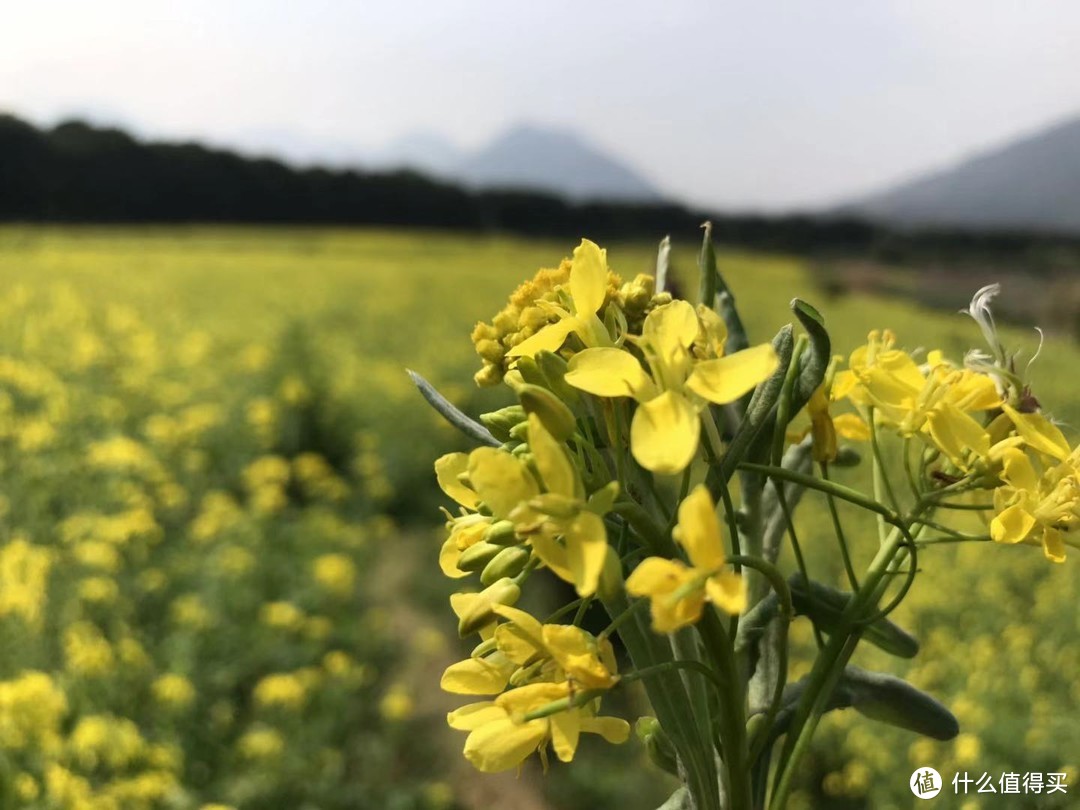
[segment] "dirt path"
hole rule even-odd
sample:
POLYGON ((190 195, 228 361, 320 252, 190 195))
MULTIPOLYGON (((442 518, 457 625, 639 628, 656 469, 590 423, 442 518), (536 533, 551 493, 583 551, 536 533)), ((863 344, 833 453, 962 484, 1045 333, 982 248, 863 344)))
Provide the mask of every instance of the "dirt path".
POLYGON ((414 698, 416 715, 430 731, 439 751, 439 761, 434 765, 443 772, 439 775, 452 786, 457 801, 470 810, 556 810, 544 797, 537 769, 527 766, 519 777, 513 772, 492 775, 479 773, 471 767, 461 754, 464 734, 448 728, 445 722, 446 713, 469 701, 469 697, 447 694, 438 687, 439 677, 444 669, 459 658, 456 639, 446 636, 443 627, 422 607, 400 598, 400 594, 413 592, 424 576, 440 576, 436 563, 436 546, 431 538, 404 535, 389 541, 395 544, 394 553, 381 554, 373 578, 376 602, 388 607, 394 631, 407 641, 407 655, 398 674, 398 680, 405 684, 414 698), (420 570, 425 563, 429 564, 429 570, 420 570), (441 643, 432 643, 438 638, 444 639, 441 643))

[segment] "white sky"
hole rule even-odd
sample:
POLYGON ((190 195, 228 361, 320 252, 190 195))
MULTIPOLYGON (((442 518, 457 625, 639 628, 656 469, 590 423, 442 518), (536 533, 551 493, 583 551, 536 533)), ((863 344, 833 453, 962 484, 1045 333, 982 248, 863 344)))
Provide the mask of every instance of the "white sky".
POLYGON ((1080 4, 1073 0, 1018 2, 995 0, 804 0, 749 2, 495 2, 491 0, 306 0, 73 1, 7 2, 0 17, 0 107, 40 122, 77 112, 158 137, 197 137, 249 148, 269 139, 372 149, 413 130, 438 131, 462 146, 476 146, 519 121, 569 128, 635 165, 659 187, 682 199, 728 208, 778 209, 827 203, 945 163, 1080 112, 1080 4))

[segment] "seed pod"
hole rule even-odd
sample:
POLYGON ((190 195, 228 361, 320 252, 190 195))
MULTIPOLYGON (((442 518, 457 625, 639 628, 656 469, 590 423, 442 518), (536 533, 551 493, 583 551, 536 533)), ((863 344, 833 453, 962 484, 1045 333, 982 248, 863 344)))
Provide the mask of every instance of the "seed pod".
POLYGON ((519 545, 502 548, 486 565, 480 575, 481 584, 489 585, 504 577, 513 577, 520 573, 528 562, 531 556, 531 552, 526 546, 519 545))

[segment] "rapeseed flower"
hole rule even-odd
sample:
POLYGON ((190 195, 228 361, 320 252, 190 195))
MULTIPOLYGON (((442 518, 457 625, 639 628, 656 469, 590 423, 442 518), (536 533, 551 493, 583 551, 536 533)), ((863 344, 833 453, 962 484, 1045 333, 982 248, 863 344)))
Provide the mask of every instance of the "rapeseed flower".
POLYGON ((674 536, 686 552, 690 562, 689 566, 679 560, 650 556, 641 562, 626 581, 626 589, 631 595, 650 598, 653 629, 659 633, 670 633, 698 621, 707 601, 730 614, 739 614, 746 608, 747 594, 745 579, 725 568, 726 564, 720 525, 712 499, 704 485, 699 485, 680 503, 674 536))
POLYGON ((688 302, 678 300, 654 308, 645 319, 640 337, 627 339, 638 345, 648 371, 634 354, 624 348, 606 347, 586 349, 571 357, 566 382, 597 397, 631 397, 638 402, 630 427, 631 452, 639 464, 652 472, 672 474, 683 471, 697 452, 701 427, 698 414, 710 403, 725 404, 734 401, 768 378, 775 370, 779 361, 771 344, 763 344, 728 355, 722 355, 722 321, 709 317, 703 321, 688 302))
POLYGON ((495 519, 511 521, 518 536, 528 541, 535 554, 560 578, 575 585, 580 596, 587 596, 595 592, 607 550, 607 535, 602 516, 609 506, 603 498, 587 499, 581 477, 563 445, 550 434, 536 414, 528 416, 529 448, 540 476, 539 480, 519 458, 495 448, 479 448, 469 455, 468 478, 478 497, 491 511, 495 519))
POLYGON ((469 704, 449 713, 448 722, 452 728, 469 732, 464 749, 465 756, 478 770, 489 773, 509 770, 519 765, 534 752, 538 753, 546 768, 548 744, 552 747, 560 761, 569 762, 574 758, 581 732, 595 733, 614 744, 625 742, 629 736, 629 723, 619 718, 597 716, 599 700, 595 699, 581 706, 571 706, 548 716, 531 720, 525 719, 528 714, 542 709, 557 701, 568 700, 574 696, 572 686, 565 682, 530 684, 505 692, 493 700, 469 704))
POLYGON ((991 522, 991 536, 994 541, 1004 543, 1035 542, 1041 544, 1047 558, 1054 562, 1063 562, 1065 558, 1066 534, 1080 523, 1080 473, 1074 463, 1066 462, 1049 467, 1040 475, 1027 454, 1015 447, 1005 451, 1001 478, 1005 484, 994 491, 996 513, 991 522))

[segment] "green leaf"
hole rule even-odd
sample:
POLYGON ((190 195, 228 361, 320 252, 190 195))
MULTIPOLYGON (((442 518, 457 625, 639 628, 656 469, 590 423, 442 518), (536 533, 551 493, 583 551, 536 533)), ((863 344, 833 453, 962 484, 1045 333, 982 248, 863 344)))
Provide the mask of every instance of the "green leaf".
POLYGON ((468 437, 481 444, 499 448, 502 443, 494 436, 483 425, 469 417, 440 394, 429 382, 416 372, 406 369, 410 377, 428 403, 453 426, 468 437))

